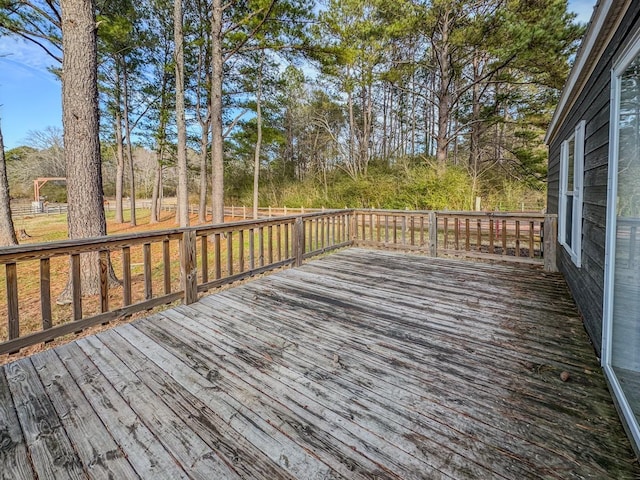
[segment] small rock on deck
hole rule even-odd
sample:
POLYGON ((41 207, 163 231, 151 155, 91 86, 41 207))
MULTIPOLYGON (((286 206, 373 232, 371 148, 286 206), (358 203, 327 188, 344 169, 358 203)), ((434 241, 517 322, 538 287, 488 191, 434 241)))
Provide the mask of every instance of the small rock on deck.
POLYGON ((619 421, 594 354, 562 277, 533 267, 477 263, 357 249, 351 249, 206 297, 191 306, 182 306, 6 365, 0 372, 0 457, 2 478, 193 478, 287 478, 500 479, 639 478, 640 470, 619 421), (564 370, 571 375, 566 383, 559 378, 564 370))

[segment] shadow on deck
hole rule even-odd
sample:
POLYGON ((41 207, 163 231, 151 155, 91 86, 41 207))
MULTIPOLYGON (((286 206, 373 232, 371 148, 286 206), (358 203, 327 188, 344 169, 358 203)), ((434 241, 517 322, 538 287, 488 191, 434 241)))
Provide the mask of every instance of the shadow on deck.
POLYGON ((599 367, 562 277, 533 267, 476 263, 350 248, 295 269, 287 270, 149 317, 7 365, 0 372, 0 454, 2 478, 84 478, 301 478, 509 478, 639 478, 640 471, 619 421, 599 367), (571 373, 567 383, 559 379, 562 371, 571 373))

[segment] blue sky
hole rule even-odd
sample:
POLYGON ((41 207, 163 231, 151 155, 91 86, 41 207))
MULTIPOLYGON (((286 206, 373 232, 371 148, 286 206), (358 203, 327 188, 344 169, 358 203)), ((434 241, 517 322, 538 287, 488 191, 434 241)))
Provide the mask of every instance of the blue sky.
MULTIPOLYGON (((52 63, 49 57, 37 47, 26 42, 0 36, 0 120, 6 149, 14 148, 25 143, 30 131, 39 131, 51 126, 61 127, 61 84, 47 69, 52 63)), ((595 0, 569 0, 569 9, 578 15, 578 20, 586 23, 590 18, 595 0)))

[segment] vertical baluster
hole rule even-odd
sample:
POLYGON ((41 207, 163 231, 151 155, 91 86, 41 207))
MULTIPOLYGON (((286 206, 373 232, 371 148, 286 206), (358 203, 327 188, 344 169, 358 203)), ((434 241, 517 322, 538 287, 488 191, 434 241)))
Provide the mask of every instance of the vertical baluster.
POLYGON ((80 254, 72 254, 71 257, 72 290, 73 316, 74 320, 80 320, 82 316, 81 272, 80 267, 80 254))
POLYGON ((258 231, 259 251, 259 263, 260 267, 264 266, 265 262, 264 253, 264 227, 260 226, 258 231))
POLYGON ((389 220, 388 215, 385 215, 385 243, 388 243, 389 241, 389 220))
POLYGON ((372 242, 374 239, 374 233, 373 224, 374 226, 373 219, 373 214, 374 213, 370 212, 369 217, 369 237, 372 242))
POLYGON ((476 247, 478 251, 482 251, 482 228, 481 224, 482 222, 480 218, 478 218, 476 224, 476 235, 477 241, 476 239, 477 244, 476 247))
POLYGON ((238 235, 238 251, 239 271, 240 273, 244 272, 245 268, 244 253, 244 230, 239 230, 238 235))
POLYGON ((412 216, 410 218, 410 243, 413 247, 415 244, 415 230, 414 232, 415 224, 415 218, 416 217, 412 216))
POLYGON ((143 253, 144 275, 144 283, 145 299, 149 300, 153 297, 152 286, 152 277, 151 254, 151 244, 146 242, 143 246, 143 253))
POLYGON ((460 223, 460 219, 456 217, 454 220, 454 230, 455 250, 458 251, 459 249, 459 243, 460 223))
POLYGON ((379 244, 381 240, 380 223, 380 214, 377 214, 376 217, 376 223, 377 241, 379 244))
POLYGON ((470 251, 470 219, 466 218, 465 221, 465 249, 466 251, 470 251))
POLYGON ((325 231, 326 241, 324 247, 329 247, 331 244, 331 226, 330 217, 325 217, 323 220, 323 224, 325 225, 326 233, 325 231))
POLYGON ((406 237, 407 221, 407 217, 408 216, 404 215, 401 218, 401 239, 402 245, 406 245, 406 237))
POLYGON ((254 246, 255 238, 255 233, 254 229, 249 229, 249 269, 254 271, 255 267, 255 244, 254 246))
MULTIPOLYGON (((424 242, 425 238, 424 233, 424 215, 423 217, 421 214, 419 223, 420 235, 420 246, 424 246, 424 242)), ((434 228, 436 228, 435 225, 434 228)))
POLYGON ((393 224, 393 243, 394 245, 397 244, 397 219, 395 215, 391 218, 393 218, 392 222, 393 224))
POLYGON ((43 330, 51 329, 52 325, 51 292, 50 258, 44 258, 40 260, 40 286, 41 308, 42 326, 43 330))
POLYGON ((443 220, 444 240, 444 249, 447 249, 448 247, 448 237, 449 233, 448 226, 448 217, 444 217, 443 220))
POLYGON ((233 276, 233 233, 234 232, 230 231, 226 233, 226 238, 227 260, 227 276, 233 276))
POLYGON ((502 232, 501 231, 502 239, 502 255, 506 255, 507 253, 507 224, 506 220, 502 220, 501 222, 502 232))
POLYGON ((7 299, 8 321, 8 341, 19 337, 20 333, 18 290, 17 267, 16 263, 9 263, 5 265, 6 275, 7 299))
POLYGON ((122 265, 123 287, 123 306, 125 307, 131 304, 132 300, 131 279, 131 258, 130 247, 122 247, 122 265))
POLYGON ((269 225, 268 228, 268 263, 271 264, 273 263, 273 229, 271 225, 269 225))
POLYGON ((285 258, 288 258, 287 259, 291 257, 289 246, 289 234, 292 223, 286 223, 284 226, 284 250, 285 258))
POLYGON ((220 279, 222 276, 221 253, 221 234, 217 232, 214 236, 214 251, 215 273, 215 280, 220 279))
POLYGON ((315 250, 321 249, 320 245, 320 241, 321 237, 319 231, 319 221, 318 217, 313 219, 313 224, 315 228, 315 242, 313 241, 310 242, 310 246, 309 251, 314 251, 313 244, 315 244, 315 250))
POLYGON ((108 301, 108 268, 109 264, 108 259, 108 251, 99 251, 100 276, 100 294, 101 312, 104 313, 109 310, 108 301))
POLYGON ((493 219, 489 219, 489 253, 493 254, 494 252, 494 221, 493 219))
POLYGON ((282 261, 283 257, 282 256, 282 229, 283 225, 282 224, 278 224, 276 228, 276 238, 277 252, 277 256, 278 262, 282 261))
MULTIPOLYGON (((170 242, 167 238, 163 242, 163 256, 164 290, 164 294, 171 294, 171 269, 170 246, 170 242)), ((206 237, 201 237, 205 239, 204 245, 206 245, 206 237)), ((204 253, 203 258, 204 260, 204 253)))
POLYGON ((362 219, 361 226, 361 230, 362 240, 365 241, 366 239, 365 233, 366 229, 366 217, 365 213, 362 213, 361 215, 362 219))
POLYGON ((529 256, 530 258, 534 258, 534 222, 530 220, 529 225, 529 256))
POLYGON ((520 256, 520 220, 516 220, 515 223, 515 256, 518 257, 520 256))
POLYGON ((208 282, 208 236, 204 235, 200 237, 201 243, 201 276, 203 284, 208 282))

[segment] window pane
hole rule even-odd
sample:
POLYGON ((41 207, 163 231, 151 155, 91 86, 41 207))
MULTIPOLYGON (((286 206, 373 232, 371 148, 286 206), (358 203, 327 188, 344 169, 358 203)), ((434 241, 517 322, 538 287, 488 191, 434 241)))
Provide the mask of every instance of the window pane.
POLYGON ((573 194, 568 194, 566 197, 566 211, 565 234, 565 242, 570 249, 572 246, 572 230, 573 208, 573 194))
POLYGON ((621 76, 619 115, 617 125, 619 138, 618 153, 616 217, 612 333, 612 357, 611 362, 628 401, 636 416, 640 419, 640 268, 638 247, 640 240, 640 58, 636 58, 621 76))
POLYGON ((574 157, 575 151, 575 139, 571 139, 569 142, 568 147, 567 175, 567 192, 570 192, 574 190, 574 167, 575 161, 574 157))

